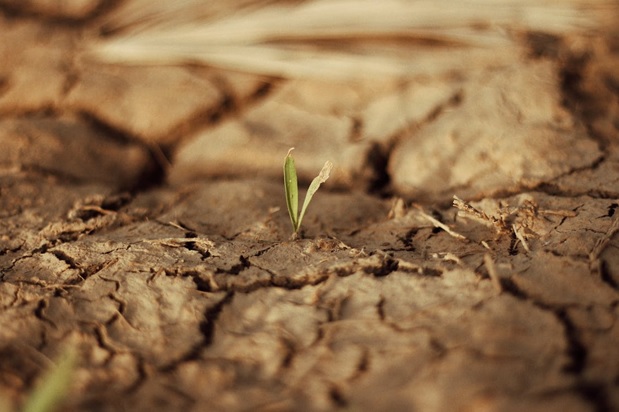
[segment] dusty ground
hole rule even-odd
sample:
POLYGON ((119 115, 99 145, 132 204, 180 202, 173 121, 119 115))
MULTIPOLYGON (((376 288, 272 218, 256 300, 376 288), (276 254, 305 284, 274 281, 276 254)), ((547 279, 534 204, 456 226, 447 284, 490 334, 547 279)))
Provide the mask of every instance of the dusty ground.
MULTIPOLYGON (((135 66, 102 62, 85 53, 91 45, 125 30, 124 18, 151 6, 141 1, 0 1, 0 396, 9 410, 17 410, 39 377, 68 345, 78 348, 79 361, 65 411, 241 411, 344 410, 439 411, 619 411, 619 38, 616 5, 578 12, 598 22, 586 29, 500 20, 509 34, 494 48, 477 48, 438 39, 396 38, 385 44, 357 45, 359 54, 378 47, 402 58, 417 58, 411 77, 334 78, 245 72, 196 64, 135 66), (315 197, 304 223, 304 237, 292 242, 281 182, 281 162, 292 145, 304 187, 328 158, 337 165, 333 178, 315 197)), ((205 6, 205 18, 223 19, 247 2, 205 6)))

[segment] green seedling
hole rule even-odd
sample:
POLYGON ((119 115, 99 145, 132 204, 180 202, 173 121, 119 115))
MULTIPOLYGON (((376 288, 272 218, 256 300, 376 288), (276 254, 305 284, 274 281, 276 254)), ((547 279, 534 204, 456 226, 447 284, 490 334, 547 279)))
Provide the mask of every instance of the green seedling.
POLYGON ((61 404, 68 395, 74 374, 77 361, 77 352, 72 348, 68 348, 61 356, 56 365, 49 370, 47 372, 28 398, 23 408, 23 412, 52 412, 60 410, 61 404))
POLYGON ((297 176, 294 159, 291 153, 294 148, 290 148, 287 154, 284 163, 284 184, 287 207, 293 228, 292 238, 295 239, 298 235, 299 230, 304 216, 308 206, 313 196, 321 185, 329 178, 333 165, 330 161, 326 161, 318 176, 314 178, 309 187, 302 206, 300 214, 298 208, 298 185, 297 176))

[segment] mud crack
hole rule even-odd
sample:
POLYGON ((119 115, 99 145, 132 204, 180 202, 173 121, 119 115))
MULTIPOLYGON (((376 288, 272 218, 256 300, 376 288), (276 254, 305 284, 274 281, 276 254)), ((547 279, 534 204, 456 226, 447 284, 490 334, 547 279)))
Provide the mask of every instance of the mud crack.
POLYGON ((510 279, 504 277, 499 280, 503 291, 513 296, 519 300, 531 303, 536 307, 542 311, 552 313, 555 318, 562 325, 564 332, 564 338, 567 344, 566 355, 570 361, 563 368, 564 372, 575 377, 576 381, 574 389, 581 397, 592 405, 595 411, 601 412, 610 410, 610 405, 606 388, 603 384, 585 379, 583 375, 587 367, 588 359, 588 349, 585 343, 583 342, 578 329, 570 319, 564 307, 554 307, 529 296, 510 279))
POLYGON ((215 325, 219 316, 223 310, 225 306, 231 303, 234 297, 235 292, 229 291, 220 301, 213 306, 207 309, 204 314, 204 318, 199 326, 199 331, 202 336, 202 340, 195 345, 185 355, 169 364, 159 368, 164 372, 170 372, 175 370, 181 364, 194 360, 200 359, 203 350, 212 344, 215 332, 215 325))

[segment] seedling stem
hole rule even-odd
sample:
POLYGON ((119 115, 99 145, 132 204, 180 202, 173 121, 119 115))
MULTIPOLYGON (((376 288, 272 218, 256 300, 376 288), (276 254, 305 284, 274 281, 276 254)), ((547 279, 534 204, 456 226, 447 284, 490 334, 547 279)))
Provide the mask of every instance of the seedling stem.
POLYGON ((288 212, 290 217, 293 229, 292 239, 296 239, 305 213, 313 196, 321 185, 329 178, 333 165, 330 161, 326 161, 318 176, 314 178, 309 187, 302 206, 300 214, 298 208, 298 182, 294 159, 291 152, 295 148, 290 148, 286 156, 283 169, 284 171, 284 183, 286 200, 288 212))

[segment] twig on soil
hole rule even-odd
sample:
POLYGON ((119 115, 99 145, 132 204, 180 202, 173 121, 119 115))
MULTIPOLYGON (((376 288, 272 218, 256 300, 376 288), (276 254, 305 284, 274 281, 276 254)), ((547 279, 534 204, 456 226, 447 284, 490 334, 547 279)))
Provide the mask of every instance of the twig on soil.
POLYGON ((484 263, 488 272, 492 284, 499 294, 503 292, 503 288, 500 277, 496 268, 495 263, 490 255, 486 253, 484 256, 484 263))
POLYGON ((488 216, 485 212, 481 211, 454 195, 453 198, 453 206, 460 210, 477 218, 481 220, 489 223, 493 225, 498 234, 502 234, 509 233, 510 229, 502 216, 498 218, 493 216, 488 216))
POLYGON ((166 223, 171 226, 181 230, 184 231, 190 231, 192 230, 186 227, 180 223, 176 223, 176 222, 171 221, 166 223))
MULTIPOLYGON (((502 235, 513 234, 527 252, 532 252, 527 239, 536 236, 540 235, 532 230, 536 219, 541 215, 545 216, 574 217, 579 214, 572 210, 559 210, 539 209, 537 203, 532 199, 523 200, 520 205, 512 209, 508 209, 503 205, 495 215, 489 215, 485 212, 476 208, 470 204, 454 195, 453 198, 453 206, 464 213, 494 227, 496 231, 497 235, 502 235)), ((488 245, 482 242, 483 246, 489 249, 488 245)))
POLYGON ((461 259, 457 256, 454 254, 450 252, 446 252, 442 253, 436 253, 432 254, 432 257, 437 259, 441 259, 444 261, 450 261, 462 266, 465 266, 461 259))
POLYGON ((619 216, 616 217, 604 236, 598 240, 593 248, 589 254, 589 258, 591 262, 592 262, 598 259, 603 251, 607 248, 606 247, 616 233, 619 232, 619 216))
POLYGON ((401 218, 405 216, 407 212, 406 203, 401 197, 397 197, 392 202, 391 208, 387 215, 387 219, 391 220, 392 219, 401 218))
POLYGON ((564 217, 574 217, 578 216, 578 213, 572 210, 549 210, 545 209, 543 210, 538 210, 537 213, 543 215, 557 216, 564 217))
MULTIPOLYGON (((465 213, 493 226, 498 236, 513 233, 526 251, 530 252, 531 250, 526 239, 528 230, 531 224, 532 220, 539 212, 536 204, 530 201, 525 202, 523 206, 515 209, 509 212, 499 211, 498 216, 490 216, 483 211, 478 209, 454 195, 453 198, 453 206, 465 213), (508 220, 513 215, 526 217, 524 222, 516 222, 509 225, 508 220)), ((573 215, 567 211, 557 211, 543 210, 544 214, 550 214, 569 217, 573 215)), ((483 246, 489 249, 488 245, 482 243, 483 246)))
POLYGON ((519 225, 513 224, 512 227, 514 233, 516 237, 522 244, 524 248, 527 252, 531 251, 525 238, 522 232, 523 231, 523 227, 519 225))
POLYGON ((443 230, 450 235, 458 239, 463 240, 469 240, 468 238, 461 234, 454 231, 446 225, 425 212, 418 206, 415 206, 419 211, 422 217, 423 217, 433 224, 434 226, 443 230))
POLYGON ((172 238, 150 239, 144 240, 145 242, 155 244, 159 244, 165 246, 177 248, 178 247, 185 247, 186 244, 191 243, 203 250, 209 252, 213 256, 220 256, 214 251, 215 247, 215 243, 205 238, 187 238, 181 237, 183 238, 172 238))
POLYGON ((117 211, 109 210, 103 208, 99 206, 93 205, 83 205, 73 211, 73 212, 78 211, 93 211, 99 213, 103 215, 112 215, 118 213, 117 211))

